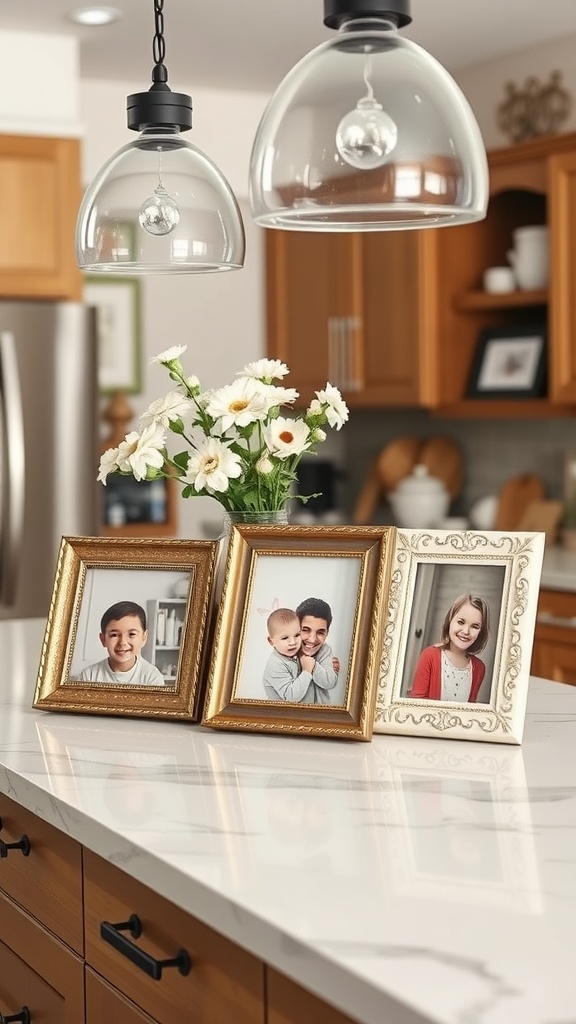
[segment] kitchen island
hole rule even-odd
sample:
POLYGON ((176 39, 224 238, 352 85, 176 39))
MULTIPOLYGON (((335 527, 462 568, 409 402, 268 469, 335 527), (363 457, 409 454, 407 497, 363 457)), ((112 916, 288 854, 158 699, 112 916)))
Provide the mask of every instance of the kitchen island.
POLYGON ((0 793, 110 863, 361 1024, 552 1024, 574 1024, 576 1007, 572 942, 576 887, 576 688, 532 678, 523 746, 377 735, 370 744, 320 739, 216 732, 189 724, 39 712, 31 707, 44 623, 30 620, 0 623, 2 731, 0 793))

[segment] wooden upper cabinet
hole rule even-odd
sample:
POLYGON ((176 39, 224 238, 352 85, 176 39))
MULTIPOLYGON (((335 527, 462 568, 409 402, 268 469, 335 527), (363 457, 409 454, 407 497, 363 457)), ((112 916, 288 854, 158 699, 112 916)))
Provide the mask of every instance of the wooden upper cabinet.
POLYGON ((574 151, 553 156, 550 161, 551 198, 549 216, 551 244, 550 330, 554 345, 550 377, 550 389, 552 400, 559 402, 576 403, 576 304, 574 300, 576 275, 576 143, 574 151))
POLYGON ((75 139, 43 138, 0 135, 0 297, 75 299, 81 298, 82 278, 75 261, 74 242, 75 224, 81 197, 79 141, 75 139))
POLYGON ((292 372, 286 382, 301 392, 301 404, 307 404, 315 391, 335 375, 342 335, 338 336, 338 325, 355 315, 356 298, 352 279, 346 275, 346 268, 352 269, 351 236, 324 233, 274 230, 265 231, 267 270, 267 308, 268 346, 270 355, 286 362, 292 372))
POLYGON ((293 372, 289 382, 301 392, 301 404, 307 404, 314 391, 325 386, 326 380, 340 388, 350 405, 417 404, 422 400, 419 327, 422 305, 420 299, 420 265, 418 232, 325 233, 272 230, 266 231, 267 275, 268 353, 285 361, 293 372))
POLYGON ((422 232, 410 231, 367 232, 362 238, 362 387, 358 397, 358 404, 396 406, 419 406, 433 403, 434 374, 428 365, 428 350, 424 342, 428 290, 422 256, 422 232))
POLYGON ((352 234, 267 231, 268 343, 270 354, 286 360, 305 402, 327 379, 341 388, 350 406, 421 406, 451 416, 544 416, 572 414, 576 399, 576 304, 573 299, 576 270, 576 134, 543 137, 489 153, 490 195, 486 219, 471 224, 418 231, 369 232, 352 234), (532 398, 504 399, 469 397, 470 382, 481 332, 488 328, 532 328, 542 325, 547 329, 548 384, 546 394, 532 398), (492 295, 483 291, 483 273, 488 266, 507 265, 515 228, 530 224, 548 224, 550 231, 550 286, 538 290, 492 295))

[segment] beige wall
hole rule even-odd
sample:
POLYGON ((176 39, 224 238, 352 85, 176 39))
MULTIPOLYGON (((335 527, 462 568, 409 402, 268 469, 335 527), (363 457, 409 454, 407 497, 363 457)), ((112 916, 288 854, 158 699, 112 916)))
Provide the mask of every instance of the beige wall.
POLYGON ((576 130, 576 33, 551 43, 542 43, 537 46, 513 52, 504 57, 456 71, 454 76, 470 101, 480 125, 487 149, 498 148, 509 145, 509 141, 498 128, 497 109, 504 99, 506 83, 512 82, 521 89, 529 76, 534 76, 543 84, 548 81, 552 72, 557 70, 562 72, 562 84, 571 94, 574 99, 571 114, 562 129, 566 132, 576 130))

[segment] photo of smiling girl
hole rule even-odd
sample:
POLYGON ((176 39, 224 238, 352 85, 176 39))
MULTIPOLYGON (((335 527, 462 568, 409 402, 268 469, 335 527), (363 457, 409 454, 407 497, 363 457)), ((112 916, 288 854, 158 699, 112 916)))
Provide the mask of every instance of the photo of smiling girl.
POLYGON ((483 598, 469 594, 463 594, 456 599, 444 618, 439 642, 424 649, 418 660, 409 697, 456 702, 476 702, 485 673, 485 663, 476 655, 486 647, 490 630, 489 606, 483 598))

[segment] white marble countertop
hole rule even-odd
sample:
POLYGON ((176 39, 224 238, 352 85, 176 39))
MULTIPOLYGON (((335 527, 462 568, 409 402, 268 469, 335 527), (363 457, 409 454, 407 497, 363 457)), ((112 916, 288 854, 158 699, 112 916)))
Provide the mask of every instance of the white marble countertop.
POLYGON ((44 624, 30 621, 0 623, 2 741, 0 751, 0 790, 364 1024, 574 1024, 576 1017, 573 938, 576 906, 576 688, 532 679, 523 746, 379 735, 370 743, 215 732, 183 723, 38 712, 30 708, 44 624))
POLYGON ((569 550, 559 545, 546 547, 544 556, 540 586, 560 590, 576 591, 576 551, 569 550))

